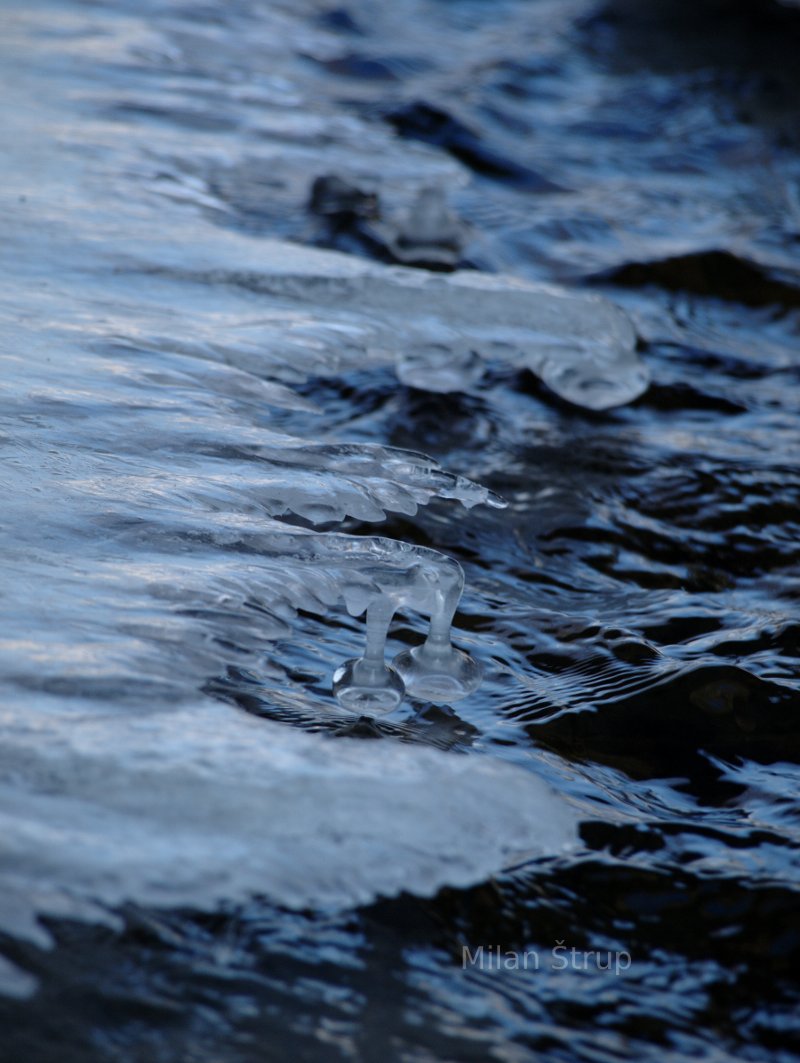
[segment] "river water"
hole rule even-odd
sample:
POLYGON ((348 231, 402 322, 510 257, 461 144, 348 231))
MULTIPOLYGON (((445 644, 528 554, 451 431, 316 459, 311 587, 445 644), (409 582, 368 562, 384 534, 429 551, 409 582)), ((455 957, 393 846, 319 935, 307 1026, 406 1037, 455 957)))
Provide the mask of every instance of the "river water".
POLYGON ((2 502, 0 834, 0 1057, 4 1060, 429 1060, 794 1059, 799 1055, 800 815, 798 808, 800 271, 799 17, 790 4, 721 0, 641 6, 621 0, 403 0, 390 6, 247 0, 213 3, 47 0, 26 10, 1 6, 4 152, 0 262, 2 502), (448 704, 408 695, 388 716, 343 712, 330 692, 337 667, 364 652, 364 606, 387 597, 400 607, 387 632, 389 657, 423 641, 453 559, 466 576, 452 641, 483 669, 479 689, 448 704))

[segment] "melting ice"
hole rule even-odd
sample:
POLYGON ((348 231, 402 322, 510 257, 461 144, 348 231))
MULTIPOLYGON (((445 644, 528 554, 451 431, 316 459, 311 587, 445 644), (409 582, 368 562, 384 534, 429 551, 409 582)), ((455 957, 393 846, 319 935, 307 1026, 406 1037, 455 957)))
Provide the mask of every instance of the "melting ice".
MULTIPOLYGON (((0 539, 6 570, 0 603, 4 746, 0 756, 0 927, 46 944, 39 913, 101 917, 122 901, 204 907, 260 893, 283 905, 349 905, 404 889, 421 893, 480 880, 518 856, 557 853, 575 842, 575 813, 533 775, 509 765, 384 742, 333 741, 244 716, 200 695, 204 684, 228 665, 234 643, 238 660, 257 672, 272 639, 292 637, 298 611, 367 614, 367 640, 337 674, 335 690, 345 707, 392 708, 406 688, 428 699, 450 700, 476 689, 480 670, 449 635, 464 581, 458 564, 436 552, 377 537, 341 535, 294 526, 412 513, 435 496, 466 504, 499 503, 486 489, 420 455, 381 446, 326 441, 324 413, 314 440, 297 439, 266 424, 269 409, 308 410, 312 404, 292 389, 306 378, 394 364, 400 381, 436 390, 475 387, 485 362, 500 359, 529 368, 567 399, 598 410, 635 397, 647 383, 626 318, 603 300, 472 273, 436 278, 212 227, 187 204, 145 194, 140 177, 158 136, 100 112, 92 95, 107 73, 91 50, 96 28, 86 10, 10 16, 0 46, 6 77, 7 161, 0 317, 3 328, 3 505, 0 539), (418 609, 430 617, 428 637, 389 666, 383 660, 385 633, 395 610, 418 609), (60 82, 86 86, 79 107, 60 82)), ((102 36, 104 65, 124 61, 140 29, 110 18, 102 36)), ((2 963, 5 988, 25 993, 31 982, 2 963)), ((185 131, 183 151, 208 149, 203 133, 185 131)))

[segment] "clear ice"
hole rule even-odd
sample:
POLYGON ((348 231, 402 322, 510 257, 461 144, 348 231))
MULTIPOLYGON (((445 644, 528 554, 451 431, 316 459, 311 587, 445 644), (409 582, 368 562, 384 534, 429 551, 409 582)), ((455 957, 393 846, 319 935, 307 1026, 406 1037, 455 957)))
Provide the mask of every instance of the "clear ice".
POLYGON ((363 578, 366 573, 373 588, 366 608, 367 622, 366 647, 363 657, 345 662, 334 674, 334 694, 344 708, 361 713, 379 714, 391 711, 399 704, 406 689, 416 697, 435 703, 457 701, 476 690, 482 677, 479 664, 467 654, 451 645, 451 625, 464 585, 464 574, 457 562, 435 551, 382 538, 375 542, 380 553, 371 565, 360 564, 353 583, 345 582, 343 592, 350 612, 361 613, 364 602, 363 578), (431 617, 427 639, 419 647, 397 654, 391 667, 385 664, 385 646, 389 625, 395 612, 405 605, 431 617))
MULTIPOLYGON (((478 383, 488 363, 501 363, 533 372, 562 400, 597 412, 635 401, 649 386, 649 371, 636 352, 636 333, 626 313, 603 297, 499 275, 464 270, 445 275, 399 267, 380 266, 332 252, 312 251, 264 240, 257 257, 246 247, 227 264, 225 240, 212 251, 186 235, 197 251, 188 270, 184 259, 159 248, 163 268, 193 281, 226 283, 271 297, 269 311, 234 326, 235 344, 222 345, 217 334, 204 345, 201 327, 191 348, 182 339, 159 337, 155 346, 182 347, 204 356, 223 357, 232 365, 290 386, 311 376, 332 376, 355 369, 393 365, 402 384, 442 393, 468 390, 478 383)), ((130 246, 129 269, 138 269, 135 243, 130 246)))
MULTIPOLYGON (((309 442, 279 429, 312 418, 313 403, 294 390, 310 378, 394 367, 400 381, 440 392, 475 387, 488 361, 526 366, 569 400, 598 409, 634 398, 647 383, 626 317, 604 300, 473 272, 434 276, 252 236, 208 219, 227 209, 204 178, 219 140, 202 125, 181 127, 180 150, 170 121, 108 120, 115 92, 147 114, 151 93, 182 94, 182 78, 160 86, 129 60, 135 42, 161 47, 160 28, 69 4, 69 21, 52 33, 52 9, 27 4, 0 34, 4 84, 6 215, 0 257, 0 318, 3 328, 3 507, 0 540, 5 569, 0 605, 0 837, 0 929, 46 948, 51 939, 39 916, 113 921, 123 903, 206 909, 259 897, 290 907, 353 906, 404 890, 422 895, 482 881, 517 859, 560 853, 577 843, 577 811, 534 772, 485 756, 456 756, 411 744, 328 738, 239 712, 203 691, 231 666, 265 676, 273 650, 321 675, 329 665, 306 613, 320 615, 340 606, 366 618, 366 649, 336 672, 335 692, 346 709, 375 714, 393 708, 404 690, 423 700, 452 702, 476 688, 478 664, 451 643, 450 628, 464 583, 460 566, 437 552, 378 537, 321 531, 343 520, 380 521, 388 511, 410 515, 433 498, 498 505, 492 493, 421 455, 372 444, 340 442, 322 417, 309 442), (419 644, 385 661, 386 632, 398 610, 421 611, 430 623, 419 644)), ((310 121, 311 107, 260 102, 254 113, 251 166, 261 175, 274 165, 296 180, 325 149, 327 118, 310 121)), ((398 188, 460 179, 457 164, 356 119, 328 170, 351 158, 374 165, 398 188)), ((433 196, 410 208, 402 241, 410 250, 437 222, 439 243, 456 256, 458 236, 433 196)), ((285 59, 280 13, 261 5, 277 26, 254 45, 274 73, 285 59)), ((326 713, 335 703, 288 678, 274 696, 326 713)), ((32 978, 0 958, 0 992, 31 993, 32 978)), ((328 624, 330 661, 361 651, 338 648, 352 632, 328 624)), ((238 172, 232 135, 216 169, 238 172)), ((552 771, 534 752, 535 770, 552 771)))

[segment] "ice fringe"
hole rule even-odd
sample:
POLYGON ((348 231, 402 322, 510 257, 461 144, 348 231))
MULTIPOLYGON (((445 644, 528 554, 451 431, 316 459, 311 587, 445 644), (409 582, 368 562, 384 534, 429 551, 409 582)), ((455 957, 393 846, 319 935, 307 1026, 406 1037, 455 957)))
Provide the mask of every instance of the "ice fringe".
POLYGON ((195 593, 210 594, 213 600, 224 594, 227 611, 241 613, 247 599, 259 601, 261 634, 277 638, 288 633, 285 623, 301 609, 321 615, 342 601, 352 616, 367 615, 366 649, 363 657, 349 661, 335 672, 333 687, 339 703, 349 711, 376 716, 397 708, 407 688, 415 696, 430 702, 451 703, 476 690, 482 674, 476 660, 451 646, 450 629, 464 586, 464 574, 459 563, 439 551, 379 536, 360 536, 298 529, 273 521, 245 522, 224 517, 200 527, 190 521, 153 524, 142 521, 115 536, 117 548, 145 547, 151 555, 159 554, 175 575, 170 595, 183 603, 183 610, 189 610, 195 593), (407 607, 430 617, 429 634, 422 645, 398 655, 390 668, 384 662, 386 635, 395 612, 407 607), (212 580, 201 568, 191 564, 186 572, 202 576, 202 589, 183 582, 178 560, 166 556, 172 551, 183 557, 195 546, 207 549, 209 541, 227 560, 223 568, 216 563, 212 580))
MULTIPOLYGON (((463 590, 464 574, 458 563, 436 551, 380 537, 363 538, 332 534, 317 535, 283 532, 271 537, 268 553, 280 556, 290 552, 293 565, 313 569, 333 564, 341 581, 342 595, 352 615, 368 614, 365 656, 346 662, 334 674, 333 689, 339 704, 350 711, 373 714, 387 713, 399 705, 407 687, 412 694, 433 702, 453 702, 476 690, 482 674, 478 662, 450 645, 450 627, 463 590), (398 656, 390 668, 384 663, 385 643, 392 616, 405 605, 430 616, 429 635, 423 645, 398 656)), ((312 502, 303 498, 302 487, 295 481, 283 483, 281 505, 312 520, 342 518, 331 510, 344 508, 347 488, 354 475, 371 480, 373 498, 378 483, 389 488, 389 499, 383 491, 380 504, 415 513, 417 504, 436 496, 456 499, 468 508, 481 502, 497 507, 506 505, 497 495, 463 477, 448 474, 423 454, 365 445, 305 446, 297 450, 305 468, 300 476, 308 476, 308 467, 338 472, 335 508, 330 501, 324 509, 316 491, 312 502)))
POLYGON ((507 276, 464 271, 442 276, 402 267, 379 266, 333 252, 311 251, 265 239, 258 255, 243 241, 235 258, 218 245, 212 258, 199 246, 190 271, 183 262, 160 253, 167 274, 206 284, 228 284, 270 297, 263 315, 238 324, 230 344, 217 350, 234 366, 287 383, 315 375, 326 376, 393 363, 401 383, 442 393, 471 389, 480 379, 487 363, 498 362, 534 372, 557 395, 574 405, 599 412, 636 400, 649 386, 649 371, 636 352, 636 333, 626 313, 605 298, 507 276))
POLYGON ((303 591, 319 585, 321 572, 327 572, 351 615, 367 615, 366 647, 363 657, 346 662, 334 673, 334 692, 341 706, 357 713, 381 714, 397 708, 407 687, 412 694, 431 702, 453 702, 473 692, 480 683, 481 670, 477 662, 451 645, 451 624, 464 587, 464 575, 459 563, 435 550, 381 537, 365 538, 347 535, 279 532, 270 536, 260 552, 264 558, 290 560, 293 573, 305 575, 303 591), (407 606, 430 616, 429 633, 423 645, 397 655, 391 668, 384 661, 386 637, 394 612, 407 606))

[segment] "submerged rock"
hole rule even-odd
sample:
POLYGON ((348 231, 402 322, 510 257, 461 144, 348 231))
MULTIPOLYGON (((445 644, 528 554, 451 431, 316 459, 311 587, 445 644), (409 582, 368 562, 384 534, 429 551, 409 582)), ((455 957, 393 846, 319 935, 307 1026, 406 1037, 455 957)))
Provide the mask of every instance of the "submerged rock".
POLYGON ((443 189, 435 186, 421 188, 406 216, 401 219, 390 245, 394 258, 402 264, 433 269, 455 269, 461 258, 465 242, 466 227, 448 207, 443 189))
POLYGON ((596 275, 594 279, 628 287, 659 286, 671 291, 686 291, 702 296, 721 299, 754 307, 775 305, 794 310, 800 307, 800 274, 760 264, 726 250, 710 249, 648 261, 631 262, 596 275))
POLYGON ((335 174, 328 174, 317 177, 312 184, 309 201, 309 209, 318 215, 333 219, 339 223, 351 222, 355 219, 376 217, 380 211, 377 193, 363 189, 354 183, 335 174))

